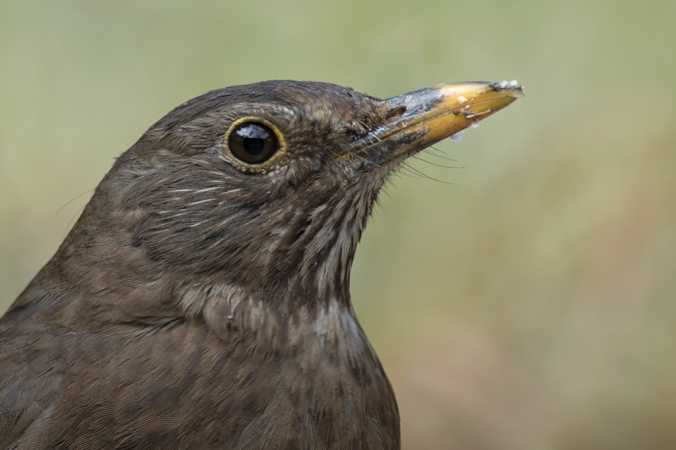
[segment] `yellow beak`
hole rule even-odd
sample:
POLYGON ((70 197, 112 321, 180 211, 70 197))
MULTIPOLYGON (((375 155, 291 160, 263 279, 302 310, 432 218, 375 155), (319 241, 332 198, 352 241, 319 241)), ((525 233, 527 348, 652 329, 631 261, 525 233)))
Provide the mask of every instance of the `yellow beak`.
POLYGON ((498 82, 474 82, 447 84, 419 90, 388 99, 383 102, 388 110, 400 112, 396 118, 380 127, 372 133, 371 139, 380 143, 391 141, 391 152, 386 159, 392 160, 400 156, 406 156, 417 152, 439 141, 454 135, 507 106, 523 95, 523 89, 517 81, 502 81, 498 82))

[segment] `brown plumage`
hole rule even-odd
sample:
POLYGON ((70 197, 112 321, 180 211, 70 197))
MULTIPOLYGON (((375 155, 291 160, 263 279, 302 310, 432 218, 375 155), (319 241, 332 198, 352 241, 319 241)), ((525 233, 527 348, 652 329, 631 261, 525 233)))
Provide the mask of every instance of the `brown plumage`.
POLYGON ((183 104, 152 126, 114 165, 99 186, 73 230, 0 321, 0 448, 31 449, 399 449, 399 415, 391 386, 351 307, 349 275, 355 249, 377 196, 387 178, 406 157, 507 105, 518 95, 518 86, 480 83, 445 86, 382 100, 326 83, 274 81, 213 91, 183 104))

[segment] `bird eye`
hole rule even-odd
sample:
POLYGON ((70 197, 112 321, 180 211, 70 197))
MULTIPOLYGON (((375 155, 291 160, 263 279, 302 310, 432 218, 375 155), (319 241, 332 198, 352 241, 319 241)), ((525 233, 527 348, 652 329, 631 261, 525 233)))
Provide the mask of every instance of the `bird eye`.
POLYGON ((281 135, 275 126, 256 118, 245 118, 237 121, 231 128, 227 135, 227 145, 232 155, 238 160, 248 165, 259 165, 268 161, 280 152, 280 143, 281 135))

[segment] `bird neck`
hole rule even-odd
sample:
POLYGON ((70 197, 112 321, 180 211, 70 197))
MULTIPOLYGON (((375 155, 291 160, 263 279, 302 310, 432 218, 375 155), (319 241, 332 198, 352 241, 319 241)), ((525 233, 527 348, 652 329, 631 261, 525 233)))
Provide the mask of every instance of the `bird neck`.
POLYGON ((143 283, 107 285, 98 289, 85 282, 77 284, 65 279, 64 274, 58 264, 51 263, 46 265, 12 306, 10 312, 32 315, 35 319, 74 329, 99 329, 120 326, 162 326, 166 324, 188 323, 203 324, 224 341, 245 337, 256 342, 259 346, 273 348, 292 348, 303 342, 318 342, 335 349, 348 342, 352 351, 370 352, 368 341, 357 320, 348 294, 344 296, 308 297, 293 285, 281 287, 276 291, 265 290, 253 292, 241 287, 209 279, 189 279, 177 280, 169 276, 143 283))
MULTIPOLYGON (((214 327, 220 322, 234 324, 237 313, 246 312, 246 317, 239 317, 243 325, 266 316, 273 329, 286 320, 306 317, 308 322, 324 323, 327 317, 354 316, 349 294, 350 272, 356 248, 383 180, 375 177, 371 184, 339 185, 328 198, 297 198, 283 209, 265 210, 276 205, 262 205, 259 216, 263 222, 251 224, 251 229, 285 230, 267 234, 264 241, 229 240, 240 247, 214 248, 205 254, 197 239, 189 240, 197 246, 181 249, 181 255, 197 262, 189 263, 170 258, 174 254, 151 237, 138 241, 138 230, 152 223, 153 216, 130 206, 130 201, 105 180, 55 255, 16 302, 16 306, 38 304, 50 319, 84 324, 149 322, 160 323, 166 320, 208 318, 214 327), (158 248, 165 250, 157 255, 153 252, 158 248)), ((183 234, 194 231, 196 227, 182 230, 183 234)), ((189 239, 179 233, 176 238, 189 239)), ((221 234, 228 237, 228 229, 221 234)))
POLYGON ((338 346, 340 342, 351 342, 360 347, 368 346, 368 342, 356 318, 349 299, 339 298, 329 298, 317 299, 313 304, 308 301, 298 302, 293 291, 284 291, 276 293, 251 293, 241 288, 226 284, 191 284, 178 289, 178 301, 187 319, 203 321, 215 334, 225 340, 245 336, 249 339, 254 339, 260 344, 269 344, 271 348, 290 347, 297 347, 300 343, 320 340, 329 346, 338 346))

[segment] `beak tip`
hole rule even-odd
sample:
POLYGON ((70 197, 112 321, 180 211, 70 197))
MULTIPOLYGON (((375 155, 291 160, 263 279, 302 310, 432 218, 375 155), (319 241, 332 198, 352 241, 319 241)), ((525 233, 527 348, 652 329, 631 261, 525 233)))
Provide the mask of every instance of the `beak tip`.
POLYGON ((512 96, 516 99, 521 97, 525 95, 523 87, 517 80, 512 80, 510 81, 504 80, 490 83, 490 88, 497 92, 501 92, 506 93, 512 96))

